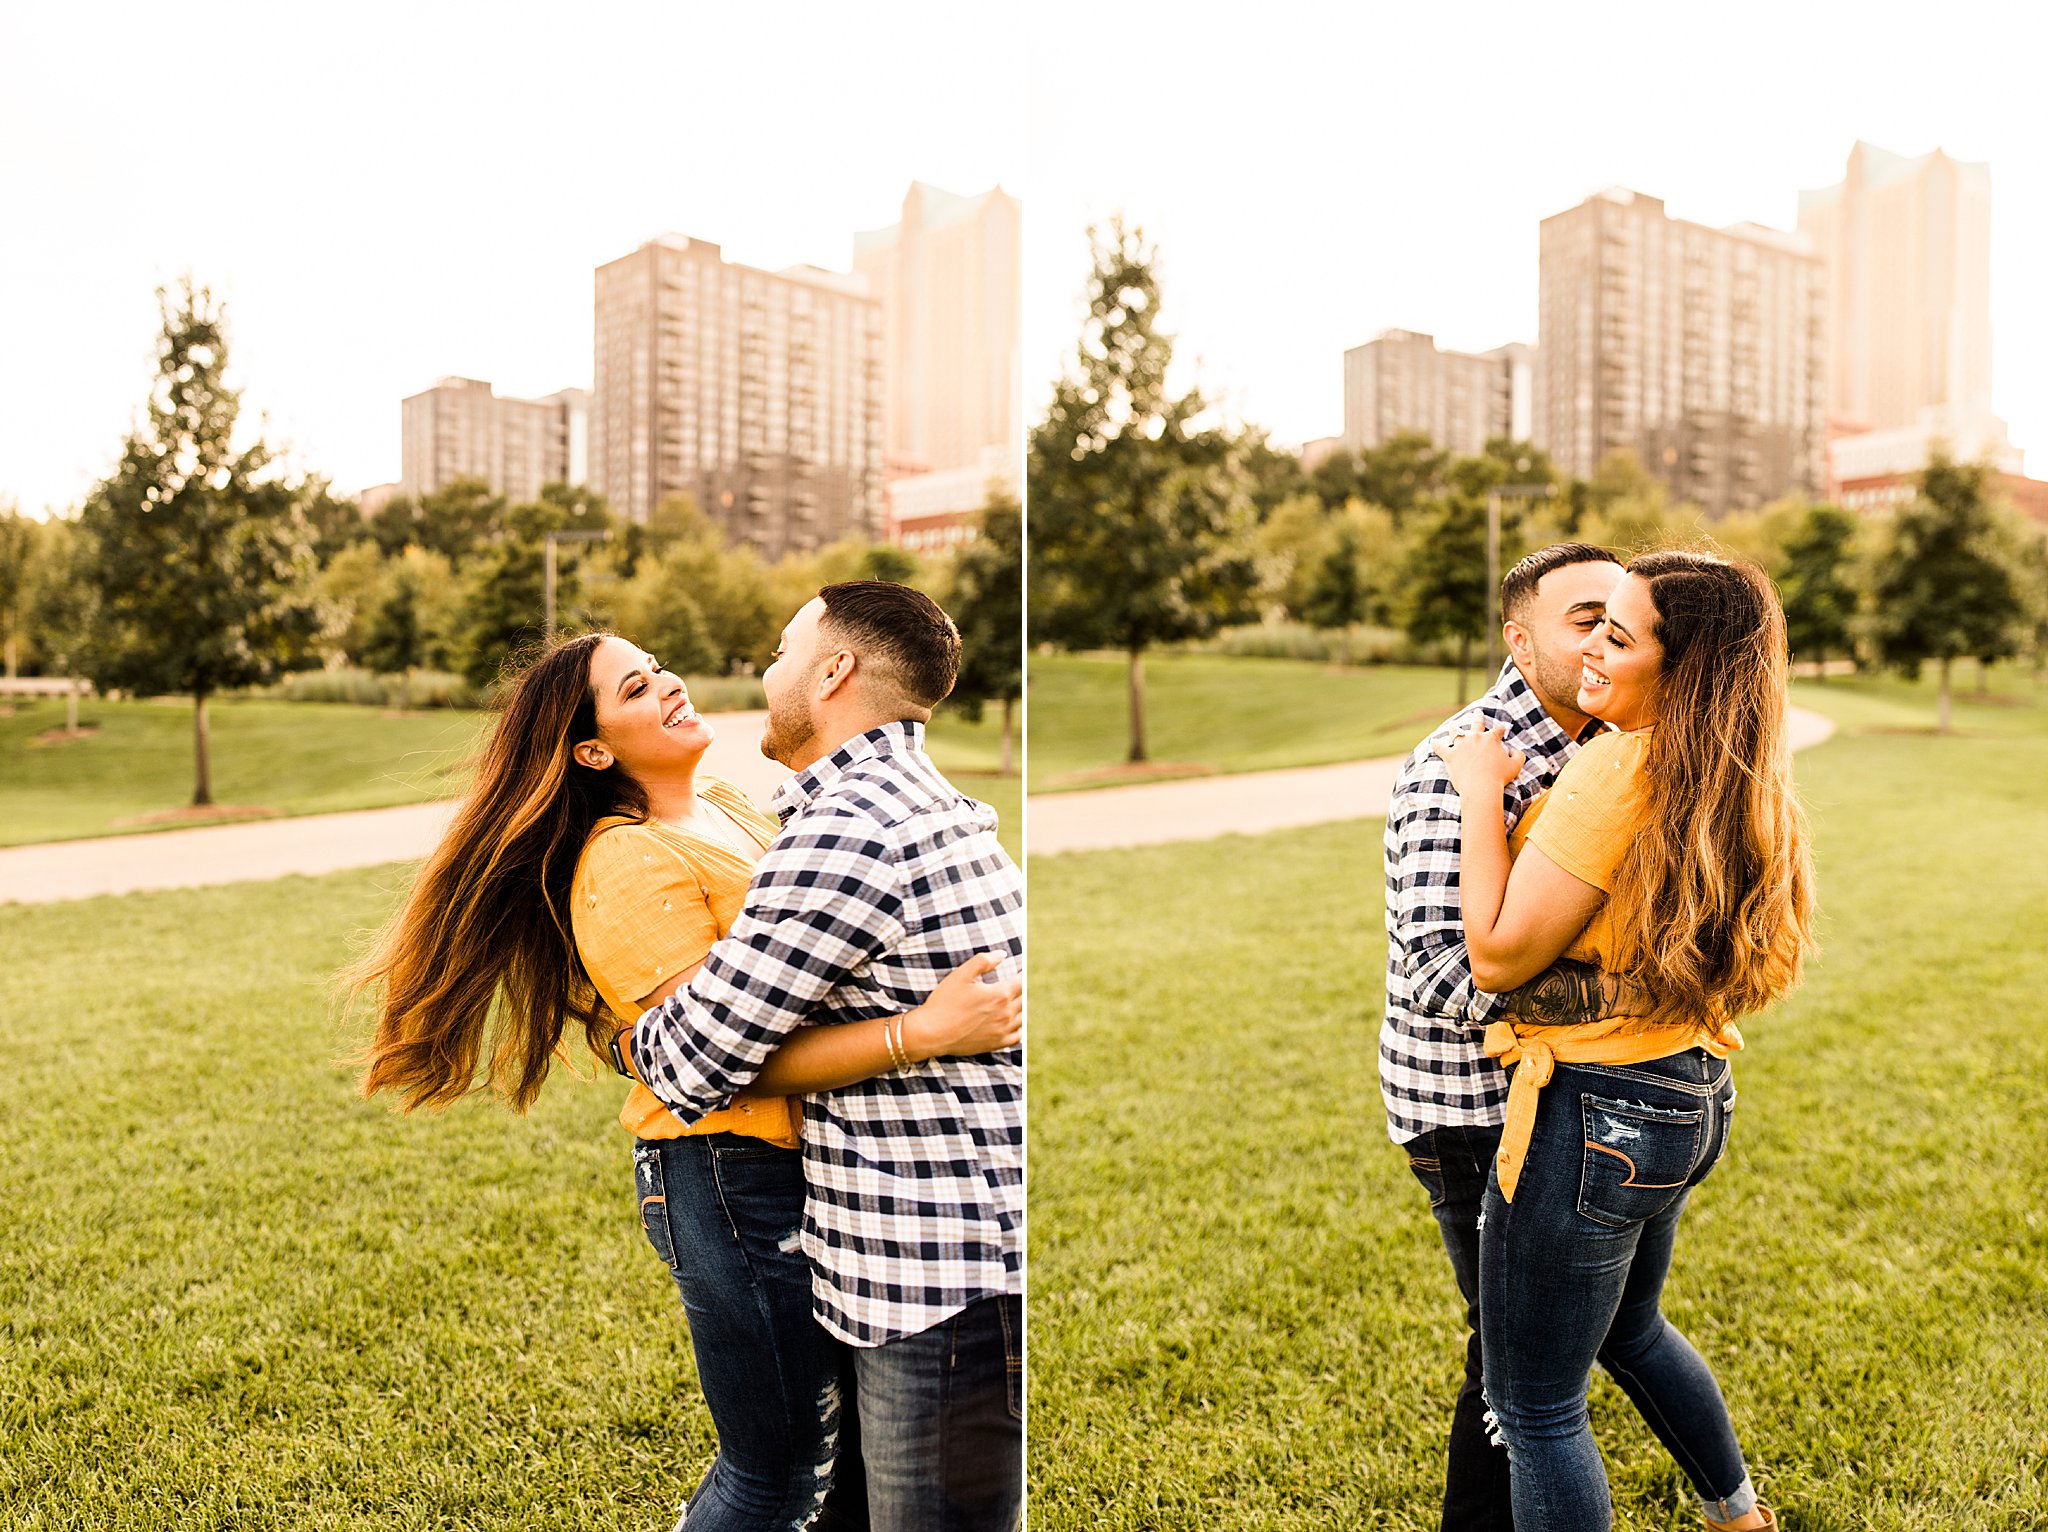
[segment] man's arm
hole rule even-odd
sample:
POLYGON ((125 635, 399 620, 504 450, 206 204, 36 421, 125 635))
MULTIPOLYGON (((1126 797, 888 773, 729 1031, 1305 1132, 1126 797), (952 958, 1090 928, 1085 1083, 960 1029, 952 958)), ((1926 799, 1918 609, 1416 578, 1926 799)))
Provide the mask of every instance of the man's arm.
POLYGON ((636 1074, 668 1109, 687 1125, 717 1108, 753 1080, 777 1045, 804 1021, 811 1008, 856 970, 899 944, 905 932, 900 872, 889 844, 866 822, 855 818, 813 819, 797 834, 780 837, 757 866, 744 911, 685 988, 641 1015, 629 1045, 636 1074))
POLYGON ((1460 912, 1458 872, 1461 837, 1460 805, 1457 793, 1433 757, 1398 786, 1389 809, 1389 821, 1396 848, 1388 896, 1392 907, 1394 941, 1401 969, 1413 985, 1411 1004, 1417 1012, 1457 1025, 1480 1028, 1499 1012, 1500 1000, 1479 990, 1473 981, 1460 912))
POLYGON ((1503 1014, 1542 1025, 1566 1025, 1643 1012, 1644 996, 1615 975, 1604 975, 1593 965, 1562 958, 1511 992, 1499 996, 1479 989, 1474 981, 1461 917, 1458 872, 1462 825, 1458 795, 1445 774, 1423 767, 1412 780, 1404 779, 1389 808, 1398 846, 1395 881, 1388 894, 1394 905, 1396 938, 1404 971, 1414 984, 1412 1004, 1419 1013, 1459 1026, 1478 1028, 1503 1014))

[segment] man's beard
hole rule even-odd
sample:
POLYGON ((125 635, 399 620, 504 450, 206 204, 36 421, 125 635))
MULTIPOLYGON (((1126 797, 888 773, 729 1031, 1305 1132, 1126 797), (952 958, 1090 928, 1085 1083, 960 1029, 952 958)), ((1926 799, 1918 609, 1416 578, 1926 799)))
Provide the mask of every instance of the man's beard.
POLYGON ((1581 662, 1575 650, 1567 657, 1535 649, 1529 673, 1524 677, 1543 701, 1552 708, 1574 713, 1583 712, 1578 703, 1581 662))
POLYGON ((796 754, 809 744, 816 734, 816 726, 807 691, 799 691, 792 695, 787 694, 781 708, 771 701, 760 747, 763 755, 780 763, 790 764, 796 754))

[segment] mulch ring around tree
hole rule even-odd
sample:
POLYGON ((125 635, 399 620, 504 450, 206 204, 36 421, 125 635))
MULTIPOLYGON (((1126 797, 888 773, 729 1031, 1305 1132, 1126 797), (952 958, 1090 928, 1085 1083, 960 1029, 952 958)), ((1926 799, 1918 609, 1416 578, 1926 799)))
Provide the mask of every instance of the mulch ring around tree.
POLYGON ((1063 774, 1048 781, 1047 786, 1061 788, 1089 785, 1109 786, 1118 784, 1211 776, 1218 774, 1214 764, 1177 762, 1144 762, 1140 763, 1125 763, 1063 774))
POLYGON ((115 829, 152 825, 170 827, 265 819, 280 817, 280 810, 264 806, 208 805, 204 806, 188 806, 119 819, 112 822, 115 829))
POLYGON ((67 744, 97 733, 100 726, 96 724, 83 724, 74 730, 60 727, 41 732, 25 742, 27 748, 45 748, 67 744))

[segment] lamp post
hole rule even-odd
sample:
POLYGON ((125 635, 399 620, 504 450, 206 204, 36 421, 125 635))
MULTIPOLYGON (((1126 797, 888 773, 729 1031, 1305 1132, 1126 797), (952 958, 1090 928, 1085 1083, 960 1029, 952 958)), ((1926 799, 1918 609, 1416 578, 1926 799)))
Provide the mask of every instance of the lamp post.
POLYGON ((551 639, 556 629, 557 547, 559 542, 601 541, 611 539, 611 530, 551 531, 544 535, 544 634, 551 639))
POLYGON ((1554 486, 1544 483, 1524 483, 1494 486, 1487 493, 1486 586, 1489 611, 1486 627, 1486 685, 1490 686, 1499 666, 1498 648, 1503 615, 1499 607, 1501 510, 1502 501, 1507 498, 1525 499, 1546 498, 1554 492, 1554 486))

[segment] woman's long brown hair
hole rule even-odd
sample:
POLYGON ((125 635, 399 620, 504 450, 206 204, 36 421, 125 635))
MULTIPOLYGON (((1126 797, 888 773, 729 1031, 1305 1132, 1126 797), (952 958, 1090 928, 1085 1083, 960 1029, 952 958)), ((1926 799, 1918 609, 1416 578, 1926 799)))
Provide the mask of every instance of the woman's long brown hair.
POLYGON ((1613 965, 1637 980, 1653 998, 1646 1026, 1739 1016, 1760 1009, 1798 982, 1805 947, 1811 946, 1814 897, 1808 831, 1793 787, 1786 716, 1789 655, 1782 607, 1768 578, 1753 566, 1692 552, 1670 551, 1639 555, 1626 570, 1647 583, 1657 614, 1655 635, 1663 647, 1655 726, 1649 738, 1641 828, 1617 872, 1609 903, 1618 941, 1613 965))
POLYGON ((593 653, 606 634, 586 634, 551 645, 520 677, 482 753, 474 785, 394 921, 383 931, 371 953, 342 976, 352 1000, 367 986, 379 985, 375 1035, 362 1055, 361 1093, 398 1092, 406 1110, 444 1107, 474 1089, 489 1087, 523 1113, 539 1095, 567 1020, 575 1018, 595 1044, 609 1039, 613 1024, 577 954, 569 915, 571 883, 583 845, 596 822, 613 813, 645 818, 648 806, 641 786, 616 765, 600 773, 572 760, 571 748, 597 732, 590 672, 593 653), (480 1082, 477 1064, 488 1046, 488 1066, 480 1082))

